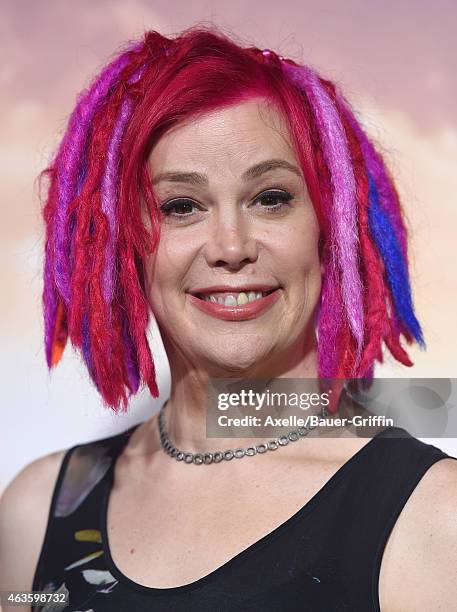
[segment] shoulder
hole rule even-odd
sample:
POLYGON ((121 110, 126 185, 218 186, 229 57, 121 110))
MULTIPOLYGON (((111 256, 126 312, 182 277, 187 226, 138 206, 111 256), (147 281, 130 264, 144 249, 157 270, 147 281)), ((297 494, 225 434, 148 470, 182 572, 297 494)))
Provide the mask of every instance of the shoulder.
POLYGON ((30 590, 45 537, 51 505, 59 474, 71 480, 71 495, 65 495, 62 499, 56 500, 59 516, 65 516, 73 511, 82 500, 105 474, 111 463, 111 451, 115 451, 117 445, 123 446, 135 426, 117 434, 76 445, 72 447, 46 455, 28 464, 8 485, 0 499, 0 590, 30 590))
POLYGON ((31 589, 34 574, 43 542, 53 493, 58 475, 66 450, 61 450, 42 457, 27 465, 13 480, 7 487, 0 499, 0 574, 1 580, 0 589, 13 590, 27 590, 31 589))
POLYGON ((429 612, 454 608, 457 594, 457 459, 450 457, 446 457, 435 462, 424 474, 405 505, 391 533, 384 552, 380 578, 381 612, 418 612, 422 610, 429 612))

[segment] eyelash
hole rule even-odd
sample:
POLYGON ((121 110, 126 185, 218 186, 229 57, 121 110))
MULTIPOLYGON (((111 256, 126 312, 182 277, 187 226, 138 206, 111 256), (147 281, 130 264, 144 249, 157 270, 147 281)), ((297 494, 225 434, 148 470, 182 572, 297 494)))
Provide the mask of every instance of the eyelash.
MULTIPOLYGON (((261 194, 255 198, 254 202, 271 198, 282 201, 281 206, 262 206, 261 208, 269 214, 275 214, 275 213, 283 210, 293 198, 293 197, 288 191, 270 190, 261 194)), ((176 205, 184 203, 189 203, 192 205, 197 206, 197 204, 192 200, 188 198, 179 198, 170 201, 161 206, 161 211, 164 215, 171 216, 176 218, 185 219, 191 216, 193 213, 179 214, 173 214, 171 211, 176 205)))

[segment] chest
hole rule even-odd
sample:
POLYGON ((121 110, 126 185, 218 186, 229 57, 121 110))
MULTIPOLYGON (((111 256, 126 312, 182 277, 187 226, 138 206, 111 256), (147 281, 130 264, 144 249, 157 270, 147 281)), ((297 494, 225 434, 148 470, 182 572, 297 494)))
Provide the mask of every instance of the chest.
POLYGON ((264 470, 234 471, 226 470, 206 475, 201 468, 194 466, 181 466, 183 472, 146 478, 140 475, 128 478, 122 473, 110 495, 106 516, 106 524, 111 556, 122 573, 134 581, 147 586, 168 588, 193 582, 210 573, 276 530, 310 502, 318 494, 339 468, 337 464, 321 463, 314 465, 283 465, 264 470))
MULTIPOLYGON (((119 469, 109 496, 105 517, 108 546, 114 563, 123 575, 135 582, 146 586, 166 589, 193 583, 227 565, 237 556, 246 554, 262 540, 276 536, 285 523, 311 504, 318 504, 333 483, 343 465, 339 462, 318 462, 304 464, 299 463, 272 465, 267 469, 204 471, 198 467, 180 465, 181 473, 158 465, 156 473, 145 473, 136 469, 119 469)), ((391 568, 398 567, 399 559, 411 554, 410 548, 412 524, 410 512, 404 511, 397 521, 394 533, 388 541, 380 563, 378 579, 381 612, 396 612, 398 579, 393 579, 391 568)), ((351 525, 344 524, 341 529, 351 529, 351 525)), ((335 507, 335 518, 339 511, 335 507)))

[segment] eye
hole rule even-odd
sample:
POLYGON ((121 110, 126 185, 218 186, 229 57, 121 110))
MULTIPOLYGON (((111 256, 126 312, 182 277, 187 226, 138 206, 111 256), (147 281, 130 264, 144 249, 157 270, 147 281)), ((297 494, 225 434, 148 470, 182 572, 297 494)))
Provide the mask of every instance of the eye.
POLYGON ((170 201, 161 206, 160 210, 164 215, 174 217, 185 218, 191 216, 193 212, 193 207, 199 208, 195 202, 191 200, 187 199, 177 199, 170 201))
POLYGON ((270 190, 265 192, 256 198, 253 202, 261 202, 260 208, 268 212, 275 212, 281 210, 290 204, 287 204, 294 198, 289 192, 281 190, 270 190))
MULTIPOLYGON (((284 209, 293 198, 289 192, 282 190, 269 190, 256 197, 253 204, 260 202, 260 209, 266 212, 271 213, 277 212, 284 209)), ((195 202, 187 198, 177 198, 162 205, 160 209, 164 216, 171 217, 180 220, 184 220, 192 216, 196 210, 202 210, 200 206, 195 202)))

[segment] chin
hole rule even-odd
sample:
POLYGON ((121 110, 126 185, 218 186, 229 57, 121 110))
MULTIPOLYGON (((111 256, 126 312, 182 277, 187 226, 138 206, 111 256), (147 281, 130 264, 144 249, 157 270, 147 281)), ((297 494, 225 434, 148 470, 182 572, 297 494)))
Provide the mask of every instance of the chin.
MULTIPOLYGON (((252 343, 252 340, 242 338, 235 342, 232 340, 226 344, 221 343, 221 348, 217 351, 209 349, 204 355, 204 359, 208 361, 217 369, 232 374, 239 373, 241 377, 243 372, 247 371, 266 362, 273 348, 271 344, 262 347, 249 345, 246 343, 252 343)), ((200 353, 203 347, 200 344, 200 353)))

